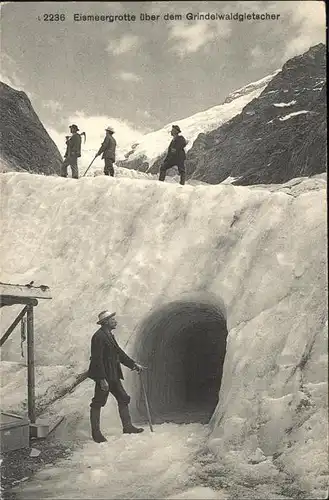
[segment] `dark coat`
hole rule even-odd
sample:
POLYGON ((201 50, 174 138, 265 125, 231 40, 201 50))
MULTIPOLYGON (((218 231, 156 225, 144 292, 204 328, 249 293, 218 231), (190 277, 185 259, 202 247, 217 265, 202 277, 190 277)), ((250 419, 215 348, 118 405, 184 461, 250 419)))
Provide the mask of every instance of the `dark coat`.
POLYGON ((182 135, 178 135, 174 137, 173 138, 168 148, 167 154, 165 160, 165 161, 169 162, 173 164, 185 162, 184 161, 186 157, 186 154, 184 149, 187 144, 187 142, 183 136, 182 135))
POLYGON ((110 161, 115 162, 116 142, 116 141, 113 136, 109 135, 106 135, 104 140, 97 154, 100 155, 102 152, 102 158, 112 160, 110 161))
POLYGON ((73 133, 71 137, 68 138, 66 142, 67 146, 65 155, 64 156, 65 158, 73 156, 77 157, 81 157, 81 137, 79 133, 73 133))
POLYGON ((91 340, 91 352, 90 363, 88 373, 88 377, 96 381, 103 379, 105 379, 109 382, 118 381, 124 378, 121 370, 120 363, 121 363, 131 369, 135 367, 135 362, 121 349, 113 335, 106 333, 101 327, 93 336, 91 340))

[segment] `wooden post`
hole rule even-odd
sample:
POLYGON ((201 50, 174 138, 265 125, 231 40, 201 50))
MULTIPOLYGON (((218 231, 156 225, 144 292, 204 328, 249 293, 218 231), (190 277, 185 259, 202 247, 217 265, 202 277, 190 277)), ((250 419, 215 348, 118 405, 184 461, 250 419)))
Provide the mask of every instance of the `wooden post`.
POLYGON ((35 423, 36 419, 35 408, 35 383, 34 360, 34 331, 33 310, 33 306, 29 305, 27 309, 27 345, 28 381, 27 379, 28 387, 28 416, 31 423, 35 423))

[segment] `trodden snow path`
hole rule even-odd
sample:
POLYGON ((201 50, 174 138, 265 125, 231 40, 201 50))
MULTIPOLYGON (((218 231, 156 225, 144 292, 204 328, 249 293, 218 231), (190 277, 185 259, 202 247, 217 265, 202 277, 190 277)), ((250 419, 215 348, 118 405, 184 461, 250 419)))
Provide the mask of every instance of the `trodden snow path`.
MULTIPOLYGON (((15 492, 19 499, 48 499, 95 498, 118 499, 158 499, 181 493, 189 487, 195 487, 196 457, 204 442, 209 428, 200 424, 177 425, 170 423, 155 426, 155 432, 151 433, 147 427, 141 435, 122 435, 119 429, 113 429, 114 435, 107 434, 108 442, 99 444, 90 440, 80 449, 75 451, 69 459, 63 459, 41 470, 29 481, 16 488, 15 492)), ((198 499, 200 493, 210 495, 210 498, 225 498, 207 488, 199 488, 195 491, 198 499)))

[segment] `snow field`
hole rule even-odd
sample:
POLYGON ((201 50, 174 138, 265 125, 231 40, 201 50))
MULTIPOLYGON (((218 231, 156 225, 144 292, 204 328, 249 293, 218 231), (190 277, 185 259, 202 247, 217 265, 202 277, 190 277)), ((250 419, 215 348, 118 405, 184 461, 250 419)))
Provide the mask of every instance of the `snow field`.
MULTIPOLYGON (((326 188, 310 178, 286 184, 287 193, 260 187, 253 189, 229 185, 207 186, 184 186, 141 179, 93 177, 75 180, 15 173, 1 175, 1 231, 3 248, 1 282, 46 284, 51 287, 52 301, 41 301, 35 311, 36 359, 38 367, 50 367, 37 370, 38 397, 42 401, 88 367, 90 339, 95 330, 98 312, 106 308, 116 310, 118 322, 117 339, 132 357, 137 330, 141 321, 160 306, 192 294, 209 294, 224 305, 229 334, 219 403, 212 418, 209 438, 201 433, 231 481, 231 489, 242 477, 248 482, 253 476, 260 487, 268 486, 268 499, 279 491, 272 485, 285 484, 277 470, 283 470, 298 490, 303 489, 313 498, 321 498, 327 487, 327 402, 326 313, 326 188), (247 463, 255 455, 256 465, 247 463)), ((88 432, 88 409, 92 388, 90 382, 84 382, 75 392, 51 405, 55 413, 65 412, 71 435, 85 442, 88 432)), ((22 362, 19 342, 15 331, 3 348, 4 364, 10 376, 3 376, 1 397, 7 402, 15 394, 13 410, 21 410, 26 397, 22 368, 16 371, 13 363, 22 362)), ((184 447, 187 435, 183 433, 182 442, 177 437, 177 451, 169 450, 176 458, 177 473, 173 486, 179 495, 186 488, 200 487, 185 472, 185 460, 189 453, 184 447)), ((110 403, 104 414, 104 429, 111 440, 119 435, 120 429, 115 407, 110 403)), ((160 466, 154 490, 148 482, 138 493, 149 491, 157 498, 177 493, 167 488, 166 477, 160 466)), ((0 318, 4 329, 10 324, 15 311, 3 307, 0 318)), ((57 488, 64 499, 66 492, 60 488, 63 477, 61 471, 47 493, 57 488)), ((127 391, 133 386, 129 372, 125 371, 127 391)), ((118 490, 114 479, 113 490, 126 499, 127 490, 118 490)), ((104 495, 105 484, 101 478, 98 493, 104 495)), ((143 482, 140 473, 135 469, 137 486, 143 482)), ((139 439, 147 439, 150 433, 146 430, 139 439)), ((139 445, 132 451, 139 457, 139 445)), ((177 431, 174 425, 166 436, 177 431)), ((128 468, 129 459, 121 465, 128 468)))

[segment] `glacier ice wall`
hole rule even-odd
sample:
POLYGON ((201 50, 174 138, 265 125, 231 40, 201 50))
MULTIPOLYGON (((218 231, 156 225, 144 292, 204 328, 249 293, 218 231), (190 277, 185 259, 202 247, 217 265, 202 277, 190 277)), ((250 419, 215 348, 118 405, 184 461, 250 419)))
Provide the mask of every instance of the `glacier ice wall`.
MULTIPOLYGON (((299 179, 280 186, 237 187, 231 185, 187 186, 123 178, 83 178, 78 181, 17 173, 1 175, 1 231, 3 248, 1 282, 46 284, 51 287, 53 300, 40 302, 35 312, 37 363, 45 368, 38 392, 41 398, 88 366, 90 338, 94 331, 97 313, 106 308, 117 311, 119 343, 132 355, 148 356, 140 346, 145 334, 141 326, 175 302, 188 302, 214 304, 224 317, 228 334, 219 401, 210 422, 209 445, 225 468, 227 475, 240 475, 262 481, 275 480, 284 469, 299 486, 314 495, 323 492, 327 484, 327 314, 326 291, 327 281, 326 252, 326 184, 324 179, 299 179)), ((11 380, 3 379, 2 398, 3 406, 18 400, 14 389, 22 380, 22 369, 16 377, 10 364, 11 380)), ((20 361, 19 341, 13 336, 3 347, 4 361, 20 361)), ((2 329, 11 323, 14 308, 2 308, 2 329)), ((134 381, 128 372, 126 382, 138 400, 134 381)), ((85 402, 75 402, 79 412, 85 412, 85 402)))

